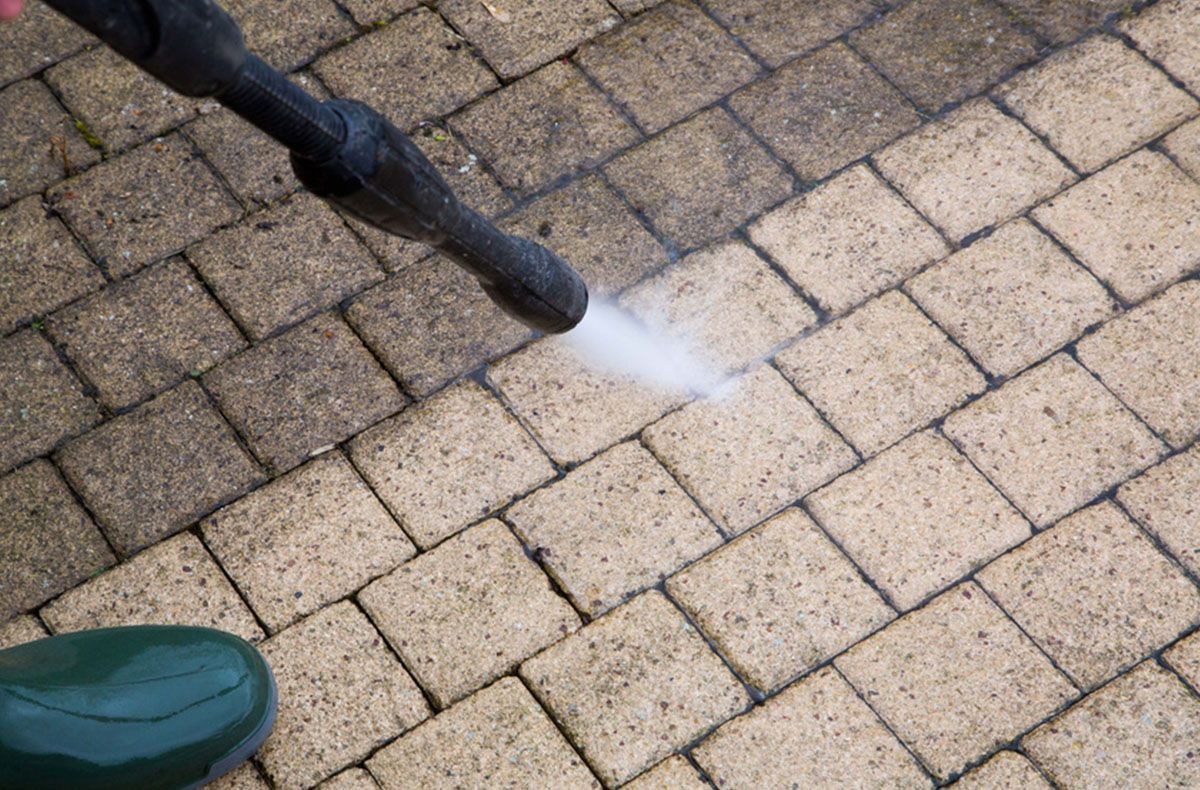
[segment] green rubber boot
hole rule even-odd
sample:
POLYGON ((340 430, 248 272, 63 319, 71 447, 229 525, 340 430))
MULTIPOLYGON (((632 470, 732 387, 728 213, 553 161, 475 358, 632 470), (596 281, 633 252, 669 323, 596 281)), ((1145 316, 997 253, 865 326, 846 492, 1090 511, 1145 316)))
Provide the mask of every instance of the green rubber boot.
POLYGON ((210 629, 176 626, 138 626, 78 632, 54 637, 0 651, 0 789, 20 788, 88 790, 102 788, 190 788, 209 782, 246 760, 265 740, 274 722, 277 694, 271 670, 256 649, 236 636, 210 629))

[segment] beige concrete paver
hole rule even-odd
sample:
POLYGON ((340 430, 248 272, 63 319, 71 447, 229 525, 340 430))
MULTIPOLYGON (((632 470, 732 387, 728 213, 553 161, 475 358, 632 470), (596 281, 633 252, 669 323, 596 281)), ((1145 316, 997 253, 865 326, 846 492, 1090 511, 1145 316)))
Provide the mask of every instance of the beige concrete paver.
POLYGON ((859 576, 857 570, 802 512, 792 508, 668 579, 667 588, 742 677, 761 691, 769 692, 856 642, 891 620, 895 614, 859 576))
POLYGON ((1088 697, 1023 740, 1025 751, 1060 786, 1086 788, 1187 786, 1200 780, 1200 771, 1194 745, 1200 740, 1200 702, 1168 671, 1149 661, 1088 697))
POLYGON ((0 85, 28 76, 45 68, 79 50, 86 44, 95 40, 89 33, 40 2, 31 2, 21 15, 7 23, 5 30, 7 46, 0 48, 0 85))
POLYGON ((1117 493, 1117 498, 1137 520, 1159 539, 1173 555, 1195 574, 1200 574, 1200 510, 1195 507, 1195 492, 1200 489, 1200 448, 1196 448, 1167 460, 1121 486, 1117 493))
POLYGON ((1030 525, 947 440, 932 433, 922 432, 906 439, 808 497, 805 504, 830 534, 900 608, 906 610, 1030 536, 1030 525))
POLYGON ((719 787, 852 787, 927 788, 932 785, 917 763, 835 670, 826 667, 791 687, 753 711, 726 724, 694 748, 694 757, 719 787))
POLYGON ((799 388, 842 434, 865 455, 874 454, 914 430, 945 414, 986 387, 986 380, 963 353, 902 294, 892 291, 796 343, 776 357, 781 370, 799 388))
POLYGON ((185 262, 177 258, 146 269, 56 313, 47 322, 50 333, 76 367, 97 388, 100 401, 111 409, 124 409, 205 370, 245 347, 246 343, 237 328, 207 292, 185 262))
POLYGON ((684 757, 676 755, 665 760, 650 770, 642 774, 632 781, 622 786, 624 790, 703 790, 710 787, 684 757))
POLYGON ((908 293, 992 375, 1010 376, 1081 335, 1086 328, 1109 318, 1118 308, 1097 280, 1074 262, 1052 240, 1023 218, 999 227, 995 233, 958 252, 914 278, 905 286, 908 293))
POLYGON ((903 199, 864 165, 857 165, 813 190, 784 204, 749 227, 750 240, 766 251, 804 291, 832 313, 840 314, 865 299, 896 284, 950 251, 944 241, 903 199))
POLYGON ((985 763, 969 772, 952 786, 958 790, 1050 790, 1051 786, 1027 758, 1016 752, 1006 750, 1000 752, 985 763))
POLYGON ((41 610, 40 615, 54 633, 74 632, 92 628, 150 624, 203 626, 232 633, 251 641, 258 641, 263 635, 253 616, 202 544, 194 535, 184 533, 150 547, 130 560, 69 591, 41 610))
POLYGON ((258 754, 268 776, 277 788, 310 787, 340 769, 367 756, 372 750, 417 724, 430 714, 420 691, 364 615, 350 603, 342 602, 324 609, 263 642, 260 649, 273 670, 279 691, 279 711, 273 731, 258 754))
POLYGON ((417 545, 425 549, 553 477, 554 469, 526 433, 492 396, 473 382, 465 382, 419 404, 359 435, 349 444, 353 462, 417 545))
POLYGON ((1196 180, 1200 181, 1200 118, 1184 124, 1165 137, 1162 142, 1163 147, 1174 159, 1184 171, 1188 173, 1196 180))
POLYGON ((747 692, 682 616, 659 592, 647 592, 530 659, 521 666, 521 675, 562 726, 603 782, 615 785, 629 779, 715 725, 743 710, 750 702, 747 692))
POLYGON ((283 14, 278 8, 252 0, 226 0, 223 5, 238 23, 243 32, 248 49, 277 68, 289 71, 310 60, 317 54, 341 41, 354 32, 354 25, 331 0, 294 0, 283 14))
POLYGON ((1200 397, 1200 282, 1181 283, 1101 328, 1097 333, 1082 340, 1078 347, 1080 361, 1097 374, 1110 389, 1178 449, 1200 435, 1200 418, 1194 407, 1200 397))
POLYGON ((595 617, 615 606, 627 597, 667 577, 684 564, 719 546, 723 540, 713 525, 648 451, 633 441, 612 448, 570 472, 563 480, 534 493, 510 509, 507 515, 520 537, 538 556, 578 608, 595 617))
POLYGON ((580 620, 568 604, 553 591, 547 578, 524 553, 522 545, 502 523, 493 519, 455 536, 366 587, 358 596, 364 608, 438 707, 445 708, 516 667, 518 663, 578 628, 580 620))
POLYGON ((83 499, 116 549, 123 554, 131 553, 176 532, 223 503, 234 499, 264 478, 258 467, 237 443, 232 430, 217 413, 196 383, 189 381, 72 441, 58 452, 57 459, 68 481, 83 499))
POLYGON ((0 622, 0 650, 38 640, 47 636, 46 630, 36 618, 30 615, 22 615, 4 622, 0 622))
POLYGON ((408 788, 415 790, 447 784, 463 786, 514 787, 597 788, 598 782, 520 681, 514 678, 505 678, 445 711, 372 756, 367 766, 385 790, 408 788))
POLYGON ((934 774, 943 780, 962 770, 965 765, 1012 739, 1076 696, 1076 690, 1022 632, 971 582, 953 588, 836 659, 836 666, 934 774))
POLYGON ((1167 76, 1134 51, 1110 36, 1096 36, 1056 54, 1006 83, 996 93, 1057 150, 1082 171, 1096 171, 1116 157, 1134 149, 1200 112, 1200 104, 1181 90, 1173 86, 1167 76))
POLYGON ((777 371, 764 365, 738 380, 727 397, 693 403, 645 429, 645 443, 727 533, 741 533, 854 465, 856 459, 852 451, 777 371))
POLYGON ((0 154, 0 207, 13 202, 71 174, 77 169, 92 165, 101 158, 99 151, 92 149, 74 127, 72 121, 45 85, 35 80, 23 80, 0 91, 0 139, 7 141, 0 154))
POLYGON ((1108 16, 1129 8, 1127 0, 1090 0, 1083 2, 1076 0, 1005 0, 1004 4, 1016 22, 1030 27, 1054 44, 1063 44, 1071 41, 1090 28, 1099 27, 1108 16))
POLYGON ((1108 167, 1036 209, 1032 216, 1065 244, 1082 263, 1127 301, 1137 302, 1200 267, 1200 183, 1195 182, 1163 156, 1144 149, 1108 167))
POLYGON ((0 623, 17 613, 32 608, 113 564, 115 559, 100 533, 88 515, 76 502, 54 467, 44 460, 38 460, 0 477, 0 523, 5 527, 0 532, 0 623))
POLYGON ((360 588, 372 579, 387 572, 414 555, 413 545, 340 452, 332 452, 321 456, 213 514, 200 523, 206 542, 264 623, 273 632, 360 588))
POLYGON ((971 102, 889 146, 874 158, 882 172, 923 214, 946 231, 955 241, 990 225, 999 224, 1074 182, 1075 176, 1020 122, 1004 115, 989 102, 981 99, 971 102))
POLYGON ((290 165, 287 150, 229 110, 219 109, 205 114, 184 126, 182 131, 193 141, 241 200, 256 205, 266 205, 295 190, 299 185, 290 165))
POLYGON ((389 20, 399 14, 414 9, 420 4, 418 0, 342 0, 341 5, 348 11, 359 26, 364 27, 389 20))
POLYGON ((949 417, 943 430, 975 464, 1038 528, 1044 528, 1109 488, 1155 462, 1166 448, 1105 388, 1069 357, 1059 354, 949 417))
POLYGON ((981 571, 976 577, 1010 615, 1081 686, 1092 689, 1146 656, 1200 621, 1200 591, 1112 503, 1104 503, 1076 513, 981 571))
POLYGON ((1200 57, 1195 50, 1195 43, 1200 37, 1200 4, 1193 0, 1168 0, 1133 19, 1123 21, 1120 26, 1149 57, 1160 63, 1175 77, 1183 82, 1194 92, 1200 88, 1200 57))
POLYGON ((317 786, 320 790, 378 790, 379 786, 365 768, 349 768, 326 780, 317 786))
POLYGON ((798 3, 793 0, 710 0, 705 5, 727 28, 770 66, 775 67, 865 21, 878 9, 878 3, 871 0, 824 0, 798 3))
POLYGON ((1200 687, 1200 635, 1193 634, 1164 652, 1163 657, 1170 666, 1194 688, 1200 687))
POLYGON ((261 776, 254 764, 246 763, 206 786, 210 790, 269 790, 270 786, 261 776))

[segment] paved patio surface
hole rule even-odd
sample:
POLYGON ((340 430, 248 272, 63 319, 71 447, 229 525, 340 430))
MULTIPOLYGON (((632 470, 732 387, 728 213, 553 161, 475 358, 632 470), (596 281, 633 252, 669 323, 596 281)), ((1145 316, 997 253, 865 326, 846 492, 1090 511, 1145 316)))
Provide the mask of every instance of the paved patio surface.
POLYGON ((741 382, 728 399, 698 402, 587 369, 563 347, 505 319, 464 275, 423 248, 344 221, 296 186, 283 153, 214 104, 173 96, 35 2, 0 45, 0 646, 69 630, 149 621, 206 624, 255 640, 274 666, 282 697, 277 728, 260 753, 219 787, 851 787, 1200 787, 1200 7, 1200 0, 666 0, 290 0, 230 0, 252 47, 315 93, 367 99, 408 130, 471 204, 572 259, 593 287, 641 314, 660 309, 741 382))

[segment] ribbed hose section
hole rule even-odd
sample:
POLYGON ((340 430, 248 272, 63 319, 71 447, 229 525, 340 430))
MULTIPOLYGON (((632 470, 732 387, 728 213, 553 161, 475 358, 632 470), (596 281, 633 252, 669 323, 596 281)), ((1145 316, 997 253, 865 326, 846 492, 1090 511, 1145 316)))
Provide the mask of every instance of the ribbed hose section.
POLYGON ((336 113, 287 80, 283 75, 251 53, 247 58, 234 84, 216 97, 224 105, 290 149, 296 155, 314 162, 323 162, 332 158, 345 137, 344 123, 336 113))

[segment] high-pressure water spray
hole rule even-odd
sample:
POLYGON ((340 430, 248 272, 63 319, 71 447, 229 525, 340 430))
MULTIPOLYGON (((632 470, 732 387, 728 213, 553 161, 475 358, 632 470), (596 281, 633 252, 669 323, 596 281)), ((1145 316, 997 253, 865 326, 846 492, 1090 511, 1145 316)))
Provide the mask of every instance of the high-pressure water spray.
POLYGON ((587 308, 588 294, 582 279, 563 259, 536 243, 503 233, 482 216, 460 202, 434 167, 407 137, 384 117, 363 103, 340 100, 319 102, 247 50, 237 24, 211 0, 45 0, 51 7, 83 26, 129 60, 179 93, 194 97, 212 97, 290 149, 293 167, 302 184, 340 210, 383 230, 434 247, 473 274, 490 297, 509 314, 532 327, 550 333, 566 332, 580 322, 587 308))

